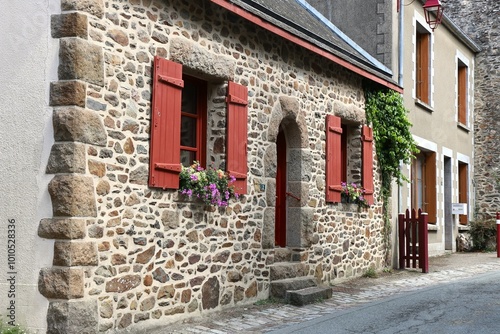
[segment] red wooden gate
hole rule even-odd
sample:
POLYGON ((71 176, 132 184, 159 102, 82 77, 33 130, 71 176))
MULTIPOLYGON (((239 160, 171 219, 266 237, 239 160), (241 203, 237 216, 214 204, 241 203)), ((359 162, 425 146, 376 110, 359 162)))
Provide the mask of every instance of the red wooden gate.
POLYGON ((418 210, 418 218, 414 209, 411 210, 411 217, 409 210, 406 210, 406 214, 398 214, 399 234, 399 267, 402 269, 409 267, 417 268, 417 260, 418 262, 418 268, 421 268, 423 273, 429 273, 428 248, 428 235, 427 226, 428 218, 427 213, 423 213, 421 209, 418 210))

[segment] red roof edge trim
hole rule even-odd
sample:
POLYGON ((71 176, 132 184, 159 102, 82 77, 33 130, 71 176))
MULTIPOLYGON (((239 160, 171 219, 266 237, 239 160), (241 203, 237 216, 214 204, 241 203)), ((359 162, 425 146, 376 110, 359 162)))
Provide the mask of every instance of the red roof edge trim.
POLYGON ((267 30, 323 57, 328 59, 341 66, 348 69, 361 76, 372 81, 382 85, 399 93, 403 93, 403 88, 395 84, 383 79, 340 58, 306 41, 272 24, 251 13, 250 13, 226 0, 209 0, 212 2, 245 19, 267 30))

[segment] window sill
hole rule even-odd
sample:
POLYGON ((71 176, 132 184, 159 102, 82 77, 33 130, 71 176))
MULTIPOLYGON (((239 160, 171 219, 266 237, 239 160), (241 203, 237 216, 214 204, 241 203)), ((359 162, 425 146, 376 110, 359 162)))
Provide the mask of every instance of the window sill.
POLYGON ((469 225, 465 225, 459 224, 458 227, 458 231, 461 232, 465 232, 470 231, 470 227, 469 225))
POLYGON ((368 208, 362 206, 356 203, 351 203, 339 202, 341 203, 337 203, 340 209, 344 212, 357 213, 366 212, 368 208))
POLYGON ((457 123, 457 127, 462 130, 468 133, 472 130, 469 127, 462 123, 458 122, 457 123))
POLYGON ((427 228, 429 232, 430 231, 437 231, 438 229, 437 224, 428 224, 427 228))
POLYGON ((415 99, 415 105, 423 109, 428 112, 433 113, 434 111, 434 110, 431 106, 426 103, 425 103, 418 99, 415 99))
POLYGON ((173 196, 173 201, 180 207, 187 205, 192 206, 192 208, 197 208, 202 209, 206 211, 215 211, 217 207, 205 204, 201 199, 195 197, 191 197, 191 198, 186 195, 181 194, 177 192, 173 196))

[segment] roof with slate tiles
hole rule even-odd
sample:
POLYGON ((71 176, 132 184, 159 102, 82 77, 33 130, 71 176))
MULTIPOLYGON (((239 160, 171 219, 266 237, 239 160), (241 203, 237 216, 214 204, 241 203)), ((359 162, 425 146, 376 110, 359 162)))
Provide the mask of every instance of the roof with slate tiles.
POLYGON ((367 78, 397 91, 402 91, 393 78, 390 70, 360 47, 317 11, 304 0, 210 0, 257 24, 313 51, 334 61, 367 78))

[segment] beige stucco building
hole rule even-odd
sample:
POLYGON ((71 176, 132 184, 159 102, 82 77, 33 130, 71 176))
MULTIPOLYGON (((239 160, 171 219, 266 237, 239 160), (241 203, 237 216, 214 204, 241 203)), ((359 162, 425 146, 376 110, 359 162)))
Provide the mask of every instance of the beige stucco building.
POLYGON ((466 230, 468 222, 473 219, 474 207, 474 186, 473 182, 474 162, 474 58, 480 48, 444 15, 442 24, 433 31, 426 22, 421 2, 415 1, 410 5, 400 7, 403 16, 402 73, 404 92, 404 102, 409 111, 409 119, 413 125, 412 133, 420 152, 411 166, 403 166, 403 172, 412 182, 395 188, 394 198, 398 198, 397 212, 401 212, 409 208, 421 208, 428 213, 429 227, 429 251, 431 256, 457 250, 455 240, 460 231, 466 230), (452 203, 464 203, 466 208, 465 214, 452 214, 452 203))

